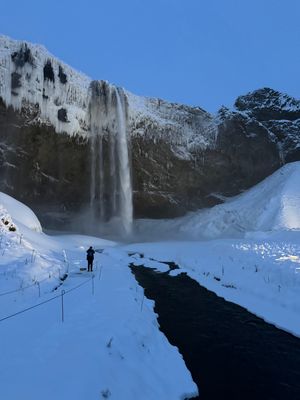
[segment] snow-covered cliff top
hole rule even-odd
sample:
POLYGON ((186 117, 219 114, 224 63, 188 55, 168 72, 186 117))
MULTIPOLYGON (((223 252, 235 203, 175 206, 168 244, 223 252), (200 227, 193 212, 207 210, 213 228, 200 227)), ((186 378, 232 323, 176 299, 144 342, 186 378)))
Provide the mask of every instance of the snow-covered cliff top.
POLYGON ((81 132, 84 128, 84 123, 86 115, 87 103, 87 95, 90 79, 83 74, 79 73, 53 56, 42 46, 20 41, 16 41, 4 36, 0 36, 0 97, 2 97, 6 105, 12 105, 15 109, 19 110, 25 105, 33 106, 38 105, 40 110, 39 118, 40 122, 52 124, 58 132, 64 131, 70 134, 81 132), (57 115, 63 115, 62 109, 66 109, 67 113, 65 122, 57 115))
MULTIPOLYGON (((42 46, 26 42, 13 40, 4 36, 0 36, 0 96, 6 105, 20 111, 24 107, 31 109, 36 118, 33 122, 51 124, 57 132, 65 132, 71 135, 78 134, 86 136, 89 132, 89 104, 91 100, 90 87, 92 80, 84 74, 78 72, 52 55, 42 46)), ((143 135, 147 129, 142 128, 150 126, 157 136, 166 133, 166 139, 172 129, 172 134, 169 138, 177 144, 184 139, 200 146, 206 147, 214 143, 216 133, 212 116, 200 108, 195 108, 167 102, 159 99, 140 97, 125 91, 128 104, 128 121, 131 135, 143 135)))

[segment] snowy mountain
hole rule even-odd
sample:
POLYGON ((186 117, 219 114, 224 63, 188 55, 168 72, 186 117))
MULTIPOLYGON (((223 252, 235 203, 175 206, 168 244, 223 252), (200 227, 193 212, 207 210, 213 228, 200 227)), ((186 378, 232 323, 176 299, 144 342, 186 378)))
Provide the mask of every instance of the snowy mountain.
POLYGON ((299 101, 269 89, 263 89, 238 98, 234 110, 222 108, 216 117, 199 108, 170 103, 160 99, 140 97, 104 81, 93 81, 60 61, 41 46, 0 36, 0 186, 1 190, 29 204, 47 227, 71 227, 70 222, 76 215, 90 213, 85 217, 86 226, 89 231, 88 217, 104 222, 116 218, 121 220, 123 225, 130 225, 133 217, 172 217, 182 215, 189 211, 219 203, 223 196, 233 196, 254 185, 279 168, 283 162, 299 160, 299 101))

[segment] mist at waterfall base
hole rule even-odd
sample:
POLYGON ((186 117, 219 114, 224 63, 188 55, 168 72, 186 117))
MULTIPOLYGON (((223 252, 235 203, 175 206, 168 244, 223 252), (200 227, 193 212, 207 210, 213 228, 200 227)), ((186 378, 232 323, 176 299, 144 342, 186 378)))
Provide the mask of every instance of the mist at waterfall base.
POLYGON ((205 240, 229 238, 269 237, 272 232, 291 231, 300 231, 300 216, 299 209, 300 191, 299 186, 300 162, 286 164, 272 175, 242 194, 229 199, 224 203, 211 208, 189 213, 185 216, 180 218, 155 220, 147 219, 133 220, 131 233, 125 237, 120 234, 120 227, 118 219, 113 220, 103 226, 104 237, 119 239, 129 242, 184 240, 205 240))
POLYGON ((285 165, 272 175, 242 194, 229 199, 224 203, 208 209, 203 209, 195 212, 191 212, 180 218, 155 220, 147 219, 136 219, 131 221, 130 231, 124 232, 120 216, 115 216, 108 221, 100 223, 94 222, 90 224, 90 209, 88 209, 79 216, 74 218, 71 230, 82 233, 86 232, 109 239, 126 242, 147 242, 179 240, 187 240, 191 241, 230 238, 268 237, 272 232, 291 231, 300 231, 300 215, 299 211, 300 191, 299 186, 300 162, 293 162, 285 165))

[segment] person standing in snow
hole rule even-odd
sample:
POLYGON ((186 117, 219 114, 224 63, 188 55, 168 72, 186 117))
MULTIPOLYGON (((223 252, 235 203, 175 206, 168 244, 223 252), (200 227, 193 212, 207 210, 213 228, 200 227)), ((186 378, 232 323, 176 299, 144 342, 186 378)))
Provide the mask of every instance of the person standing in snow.
POLYGON ((87 251, 88 270, 89 271, 93 272, 93 263, 95 251, 94 250, 92 247, 91 245, 87 251))

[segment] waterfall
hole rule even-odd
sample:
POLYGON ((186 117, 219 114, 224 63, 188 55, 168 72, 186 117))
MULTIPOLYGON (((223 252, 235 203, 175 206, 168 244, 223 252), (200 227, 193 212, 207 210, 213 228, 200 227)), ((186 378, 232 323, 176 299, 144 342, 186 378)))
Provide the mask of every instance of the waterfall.
POLYGON ((125 233, 129 234, 131 232, 133 216, 132 194, 132 190, 129 155, 126 127, 126 120, 124 98, 119 95, 118 89, 115 91, 116 95, 116 99, 117 125, 118 129, 117 138, 117 149, 118 161, 119 188, 120 192, 119 201, 119 210, 121 219, 125 233))
POLYGON ((114 222, 120 232, 127 235, 131 233, 133 217, 131 170, 129 140, 127 131, 126 108, 126 98, 122 89, 114 87, 103 81, 93 81, 91 87, 91 93, 89 110, 90 114, 91 138, 90 137, 91 155, 90 210, 93 221, 97 220, 101 223, 107 222, 112 224, 114 222))

